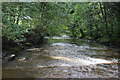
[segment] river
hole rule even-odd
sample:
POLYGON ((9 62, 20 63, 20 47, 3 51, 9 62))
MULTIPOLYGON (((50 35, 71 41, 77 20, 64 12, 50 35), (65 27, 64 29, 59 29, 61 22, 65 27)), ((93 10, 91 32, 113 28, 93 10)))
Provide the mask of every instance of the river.
POLYGON ((56 37, 48 38, 50 37, 45 37, 46 41, 44 44, 35 46, 25 50, 26 51, 21 51, 21 54, 15 57, 15 60, 3 63, 3 69, 2 74, 3 78, 118 78, 118 50, 111 48, 105 46, 97 43, 94 43, 78 39, 72 39, 66 36, 61 36, 63 37, 56 37))

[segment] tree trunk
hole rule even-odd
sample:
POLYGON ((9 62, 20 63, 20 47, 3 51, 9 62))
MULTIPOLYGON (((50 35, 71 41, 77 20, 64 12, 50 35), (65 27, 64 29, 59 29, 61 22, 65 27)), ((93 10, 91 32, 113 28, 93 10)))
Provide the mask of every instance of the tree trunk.
POLYGON ((105 27, 107 31, 109 38, 110 36, 111 35, 108 27, 107 14, 106 3, 104 5, 104 17, 105 21, 104 19, 105 23, 105 27))
POLYGON ((99 3, 102 15, 103 19, 103 21, 101 22, 105 23, 105 28, 107 32, 109 37, 110 37, 110 32, 108 28, 107 15, 106 6, 106 2, 103 6, 103 9, 102 7, 102 3, 99 3))
POLYGON ((17 16, 16 24, 20 23, 19 22, 20 15, 17 16))

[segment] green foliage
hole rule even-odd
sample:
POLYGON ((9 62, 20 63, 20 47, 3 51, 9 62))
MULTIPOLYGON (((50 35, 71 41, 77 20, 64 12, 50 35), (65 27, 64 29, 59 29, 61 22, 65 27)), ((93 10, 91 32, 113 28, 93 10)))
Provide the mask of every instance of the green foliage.
POLYGON ((119 39, 120 37, 118 36, 120 28, 119 30, 119 27, 120 23, 118 15, 120 10, 118 10, 118 7, 120 7, 120 4, 118 3, 98 3, 100 2, 95 3, 91 3, 87 2, 89 3, 71 3, 72 7, 71 7, 74 12, 74 13, 69 15, 72 17, 69 17, 69 22, 68 24, 69 30, 71 33, 70 35, 74 37, 83 37, 87 39, 92 39, 97 40, 103 42, 115 42, 113 41, 119 42, 119 39))
POLYGON ((72 37, 83 38, 96 40, 104 42, 115 42, 113 41, 119 42, 120 40, 120 36, 117 34, 120 34, 120 29, 119 25, 120 25, 119 15, 120 9, 119 10, 120 4, 118 3, 102 3, 98 2, 76 3, 57 3, 59 2, 51 3, 39 2, 37 3, 33 2, 27 3, 23 3, 5 2, 3 3, 2 4, 2 24, 3 22, 2 29, 2 36, 8 38, 8 40, 12 40, 15 42, 22 42, 28 40, 26 39, 30 40, 30 38, 34 41, 38 41, 45 36, 59 36, 65 34, 66 34, 72 37))

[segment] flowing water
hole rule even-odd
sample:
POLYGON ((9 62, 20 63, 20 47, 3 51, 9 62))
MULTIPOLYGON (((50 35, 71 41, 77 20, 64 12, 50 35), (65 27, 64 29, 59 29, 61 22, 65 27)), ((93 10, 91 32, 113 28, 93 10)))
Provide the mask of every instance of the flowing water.
POLYGON ((67 36, 63 36, 61 37, 51 37, 53 38, 45 37, 47 41, 47 42, 42 45, 39 45, 26 50, 21 52, 21 54, 16 57, 15 60, 6 62, 7 63, 3 63, 3 70, 2 74, 3 78, 118 78, 118 50, 110 48, 107 47, 96 43, 92 43, 85 41, 77 39, 72 39, 67 36))

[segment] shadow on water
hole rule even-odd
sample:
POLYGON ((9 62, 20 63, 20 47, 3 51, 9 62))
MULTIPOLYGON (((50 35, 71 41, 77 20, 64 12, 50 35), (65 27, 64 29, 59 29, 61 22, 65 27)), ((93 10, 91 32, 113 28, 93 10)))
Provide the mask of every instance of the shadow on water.
POLYGON ((117 67, 118 61, 117 52, 113 49, 109 49, 105 46, 95 43, 86 42, 82 40, 74 39, 67 38, 63 39, 57 37, 57 40, 55 37, 51 39, 47 38, 46 41, 46 43, 41 46, 38 45, 38 46, 28 49, 22 52, 21 51, 21 55, 17 56, 15 60, 10 62, 7 62, 3 64, 3 78, 87 78, 118 78, 118 65, 117 67))

